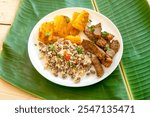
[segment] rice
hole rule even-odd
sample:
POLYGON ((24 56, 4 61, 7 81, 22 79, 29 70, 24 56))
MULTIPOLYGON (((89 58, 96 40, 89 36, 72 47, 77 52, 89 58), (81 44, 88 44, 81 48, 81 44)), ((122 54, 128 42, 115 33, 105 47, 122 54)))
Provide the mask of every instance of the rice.
POLYGON ((39 41, 39 46, 40 56, 44 61, 45 70, 46 69, 50 69, 50 70, 54 76, 60 76, 65 79, 66 78, 70 77, 76 83, 80 82, 82 76, 83 76, 88 72, 89 72, 92 65, 91 59, 92 55, 92 54, 84 50, 84 48, 80 45, 76 45, 78 44, 73 43, 69 40, 65 40, 62 38, 52 44, 50 44, 46 45, 40 42, 39 41))

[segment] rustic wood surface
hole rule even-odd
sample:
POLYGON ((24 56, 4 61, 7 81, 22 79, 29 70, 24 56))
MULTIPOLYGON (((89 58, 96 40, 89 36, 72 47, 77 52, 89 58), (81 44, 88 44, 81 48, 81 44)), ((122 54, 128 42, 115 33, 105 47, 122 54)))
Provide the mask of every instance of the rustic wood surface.
MULTIPOLYGON (((6 36, 6 35, 10 28, 15 16, 15 14, 18 8, 20 1, 21 0, 0 0, 0 51, 2 48, 2 44, 6 36)), ((17 88, 6 82, 1 79, 0 80, 0 99, 5 100, 11 100, 9 99, 18 100, 25 100, 30 99, 28 100, 40 99, 38 98, 37 98, 26 92, 22 90, 17 88)), ((150 0, 148 0, 149 4, 150 6, 150 0)))

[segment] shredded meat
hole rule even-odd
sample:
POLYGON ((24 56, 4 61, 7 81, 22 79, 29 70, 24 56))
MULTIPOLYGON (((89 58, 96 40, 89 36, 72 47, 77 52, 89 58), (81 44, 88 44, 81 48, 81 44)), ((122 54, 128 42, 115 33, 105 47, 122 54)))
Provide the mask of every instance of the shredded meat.
POLYGON ((98 58, 95 56, 96 57, 92 57, 91 60, 94 67, 96 71, 98 77, 101 77, 102 76, 104 72, 101 64, 98 58))
POLYGON ((101 60, 104 58, 105 54, 105 53, 102 49, 97 47, 95 44, 90 41, 86 40, 83 40, 82 43, 82 47, 83 45, 84 49, 90 52, 95 55, 101 60))

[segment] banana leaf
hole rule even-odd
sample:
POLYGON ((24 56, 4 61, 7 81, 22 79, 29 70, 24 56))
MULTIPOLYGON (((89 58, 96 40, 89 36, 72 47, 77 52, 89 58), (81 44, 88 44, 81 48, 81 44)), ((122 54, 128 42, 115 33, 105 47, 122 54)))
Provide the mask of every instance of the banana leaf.
POLYGON ((150 99, 150 88, 148 84, 150 84, 150 73, 147 71, 150 71, 149 66, 149 53, 150 48, 148 47, 149 43, 150 31, 150 25, 149 21, 150 13, 148 5, 146 1, 122 0, 119 1, 115 0, 112 1, 108 0, 102 1, 104 0, 86 0, 86 2, 83 0, 68 0, 42 0, 21 0, 19 9, 18 9, 16 17, 3 45, 3 50, 0 56, 0 75, 2 79, 23 90, 43 99, 150 99), (111 19, 118 27, 122 34, 125 47, 122 61, 118 68, 106 79, 94 85, 86 87, 78 88, 73 88, 60 86, 51 82, 47 80, 38 73, 32 65, 29 59, 27 49, 27 44, 30 33, 35 24, 44 16, 53 11, 64 7, 83 7, 98 10, 111 19), (130 6, 133 5, 133 7, 130 6))
POLYGON ((130 95, 135 99, 150 99, 150 8, 146 0, 96 0, 95 3, 96 8, 102 13, 106 15, 108 17, 116 24, 120 31, 123 37, 124 47, 124 51, 122 59, 121 65, 123 69, 124 79, 128 80, 127 81, 128 88, 132 94, 130 95))

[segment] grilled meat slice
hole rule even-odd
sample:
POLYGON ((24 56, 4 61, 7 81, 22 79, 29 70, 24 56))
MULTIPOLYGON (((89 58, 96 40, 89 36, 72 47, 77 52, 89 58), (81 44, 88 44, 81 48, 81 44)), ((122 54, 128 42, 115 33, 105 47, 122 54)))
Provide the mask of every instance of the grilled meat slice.
POLYGON ((108 49, 106 52, 106 54, 110 56, 112 59, 114 57, 115 53, 115 51, 111 49, 108 49))
POLYGON ((86 28, 84 32, 85 34, 90 40, 95 41, 96 41, 96 40, 93 33, 87 28, 86 28))
POLYGON ((114 37, 115 36, 109 33, 106 37, 106 39, 110 41, 110 39, 111 41, 114 37))
POLYGON ((105 53, 102 49, 97 47, 95 44, 90 41, 86 40, 83 40, 82 43, 82 47, 83 45, 84 49, 90 52, 95 55, 101 60, 105 57, 105 53))
POLYGON ((112 34, 105 31, 103 32, 102 33, 102 37, 107 40, 110 41, 114 38, 114 34, 113 36, 112 34))
POLYGON ((101 60, 101 62, 105 67, 109 67, 112 63, 112 58, 108 55, 106 54, 105 58, 101 60))
POLYGON ((90 40, 95 41, 99 38, 101 37, 101 32, 102 28, 101 27, 101 23, 97 23, 99 24, 93 25, 91 26, 86 28, 84 32, 90 40))
POLYGON ((118 41, 119 40, 112 40, 112 42, 110 44, 110 48, 116 52, 114 53, 117 53, 120 47, 120 45, 118 41))
POLYGON ((96 44, 102 48, 104 48, 106 46, 107 42, 105 39, 101 38, 97 40, 96 43, 96 44))
POLYGON ((107 41, 103 38, 99 39, 98 39, 96 43, 99 47, 103 48, 107 55, 109 55, 112 59, 114 57, 115 53, 116 52, 109 47, 110 45, 110 43, 107 39, 107 41))
POLYGON ((93 35, 94 33, 95 38, 100 38, 101 36, 101 29, 102 31, 101 23, 97 23, 99 24, 93 25, 94 30, 93 35))
POLYGON ((95 56, 96 57, 92 57, 91 60, 94 67, 96 71, 98 77, 101 77, 103 75, 104 71, 100 62, 98 58, 95 56))

